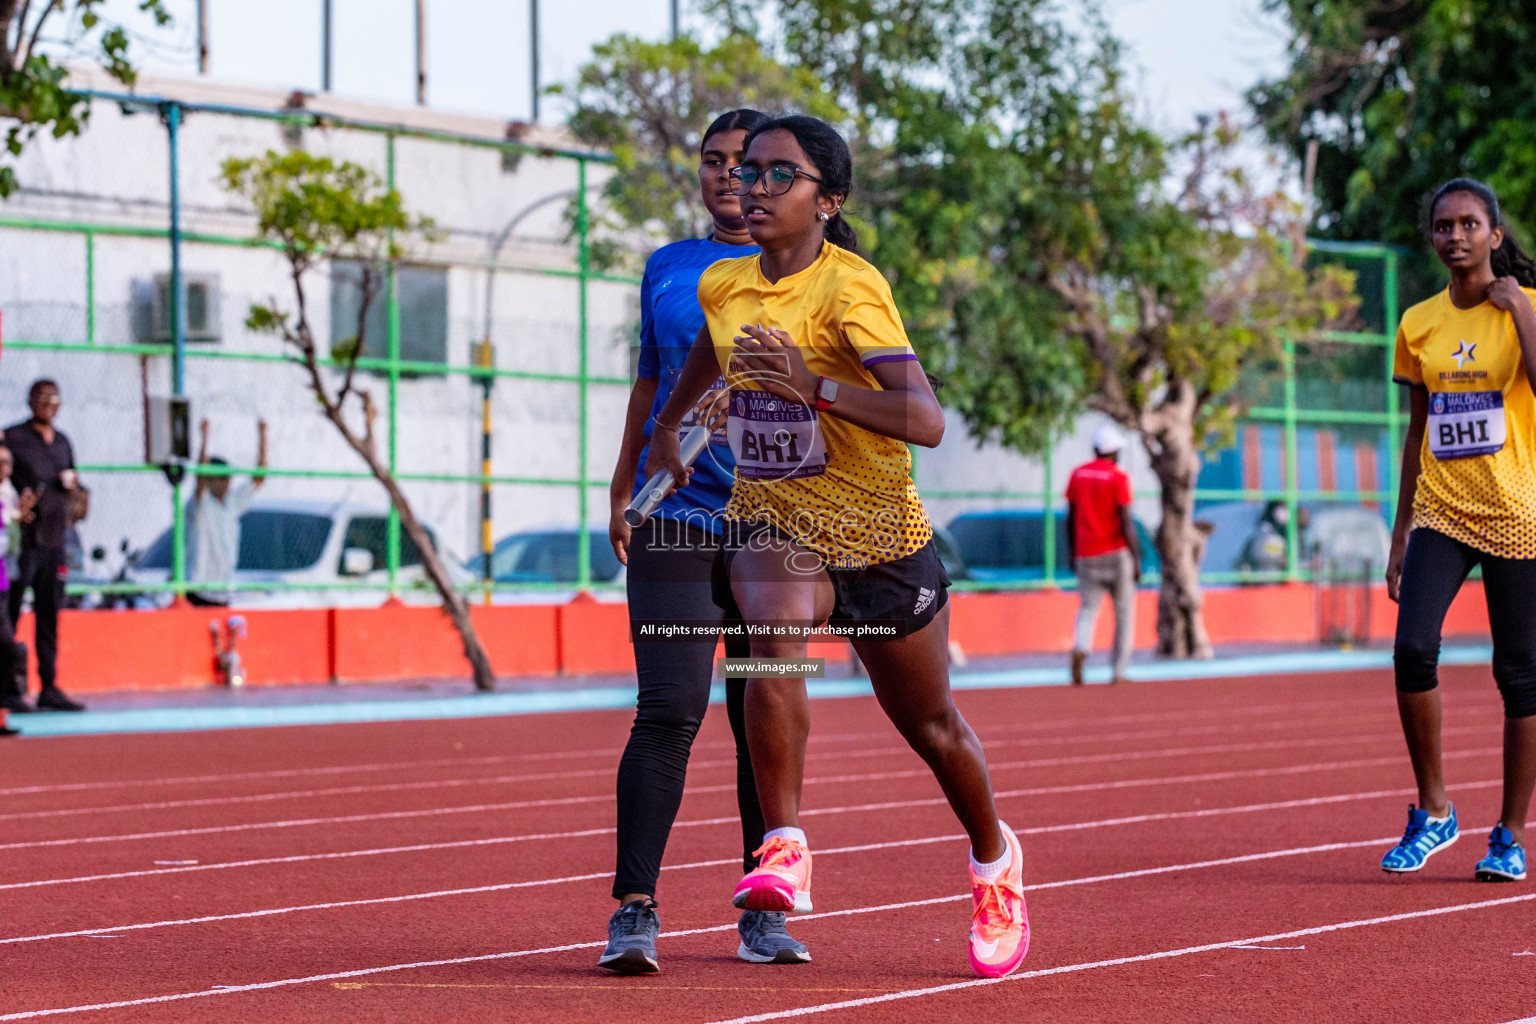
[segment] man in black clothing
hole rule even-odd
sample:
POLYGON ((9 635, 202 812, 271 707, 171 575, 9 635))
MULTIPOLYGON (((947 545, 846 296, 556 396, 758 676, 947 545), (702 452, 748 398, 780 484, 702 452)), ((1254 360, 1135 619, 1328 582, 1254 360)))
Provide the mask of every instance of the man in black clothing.
POLYGON ((85 706, 68 698, 57 686, 56 673, 58 609, 64 586, 65 561, 64 538, 68 523, 69 495, 79 486, 72 447, 67 437, 52 425, 61 405, 60 389, 54 381, 40 378, 29 388, 30 419, 7 428, 3 437, 15 460, 13 483, 19 492, 31 492, 35 500, 34 517, 23 525, 18 573, 9 590, 9 612, 13 623, 19 617, 25 589, 32 588, 38 670, 42 688, 37 701, 37 710, 82 711, 85 706))

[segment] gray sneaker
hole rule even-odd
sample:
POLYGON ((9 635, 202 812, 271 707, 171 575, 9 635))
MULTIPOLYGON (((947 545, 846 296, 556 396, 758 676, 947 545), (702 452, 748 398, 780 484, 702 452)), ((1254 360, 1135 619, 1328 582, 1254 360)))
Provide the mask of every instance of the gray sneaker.
POLYGON ((737 954, 739 958, 752 963, 764 964, 771 963, 786 964, 811 962, 811 955, 806 946, 789 935, 786 929, 786 915, 782 912, 770 912, 747 910, 742 914, 738 926, 741 941, 737 954))
POLYGON ((601 966, 617 973, 632 974, 656 973, 659 969, 656 953, 655 942, 660 930, 659 918, 656 913, 657 903, 653 900, 637 900, 623 906, 610 917, 608 943, 598 962, 601 966))

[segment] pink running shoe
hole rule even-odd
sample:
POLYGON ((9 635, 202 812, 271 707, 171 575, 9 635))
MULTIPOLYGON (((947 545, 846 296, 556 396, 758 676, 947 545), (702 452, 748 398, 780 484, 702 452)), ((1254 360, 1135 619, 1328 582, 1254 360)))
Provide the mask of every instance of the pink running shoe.
POLYGON ((772 912, 786 912, 809 913, 812 909, 810 891, 812 859, 806 845, 791 839, 774 836, 753 853, 760 858, 759 867, 744 876, 736 888, 732 903, 739 909, 772 912))
POLYGON ((999 823, 1010 852, 1009 864, 1002 874, 992 881, 981 880, 972 870, 973 912, 969 941, 970 964, 974 973, 980 977, 993 978, 1003 977, 1017 969, 1027 953, 1030 935, 1026 904, 1022 886, 1022 850, 1015 833, 1005 824, 999 823))

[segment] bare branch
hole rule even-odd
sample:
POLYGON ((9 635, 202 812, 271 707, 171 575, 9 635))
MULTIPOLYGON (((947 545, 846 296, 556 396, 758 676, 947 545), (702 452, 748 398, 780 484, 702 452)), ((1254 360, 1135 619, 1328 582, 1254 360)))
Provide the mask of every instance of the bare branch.
MULTIPOLYGON (((62 7, 61 0, 52 0, 39 11, 38 18, 25 50, 21 55, 20 65, 24 67, 31 58, 34 52, 43 28, 48 21, 51 14, 62 7)), ((18 24, 18 30, 24 30, 24 25, 18 24)))
POLYGON ((359 393, 362 402, 364 419, 364 440, 370 452, 375 450, 375 425, 377 418, 377 409, 374 403, 371 392, 362 389, 359 393))
POLYGON ((361 264, 360 295, 357 332, 351 349, 348 353, 344 368, 343 382, 337 398, 338 405, 343 403, 353 390, 355 370, 366 344, 367 315, 379 288, 378 275, 374 265, 370 260, 364 260, 361 264))
POLYGON ((0 40, 0 81, 10 75, 16 68, 15 51, 24 35, 20 27, 24 22, 30 0, 24 0, 20 16, 16 16, 18 0, 0 0, 0 28, 3 28, 4 36, 0 40), (13 20, 18 27, 15 36, 15 42, 11 42, 11 29, 13 20))

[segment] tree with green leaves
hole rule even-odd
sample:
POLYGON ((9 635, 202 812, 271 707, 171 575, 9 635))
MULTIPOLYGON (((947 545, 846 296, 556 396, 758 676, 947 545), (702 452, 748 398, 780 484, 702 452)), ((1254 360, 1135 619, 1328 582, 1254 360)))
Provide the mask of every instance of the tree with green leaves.
POLYGON ((775 63, 751 38, 731 36, 709 49, 687 36, 667 42, 649 42, 620 34, 598 44, 572 87, 556 86, 550 91, 567 95, 574 106, 568 125, 583 142, 612 152, 616 172, 604 183, 602 202, 592 214, 596 240, 592 258, 601 265, 611 266, 670 241, 701 234, 709 229, 697 203, 699 135, 716 115, 737 107, 752 107, 768 113, 792 109, 839 121, 843 116, 811 72, 775 63))
MULTIPOLYGON (((68 70, 43 49, 51 40, 47 33, 57 33, 71 52, 84 49, 88 40, 94 41, 92 57, 112 78, 131 88, 137 75, 129 60, 129 33, 124 25, 105 19, 100 10, 106 0, 0 0, 0 118, 12 122, 6 130, 5 148, 11 159, 20 155, 29 141, 44 129, 57 138, 81 134, 89 115, 89 99, 65 86, 68 70)), ((167 26, 171 19, 163 0, 137 0, 137 10, 151 16, 158 26, 167 26)), ((13 167, 0 163, 0 199, 13 194, 18 184, 13 167)))
MULTIPOLYGON (((846 205, 873 263, 886 273, 923 363, 947 379, 942 396, 978 441, 995 440, 1025 455, 1042 455, 1086 410, 1099 410, 1140 434, 1161 484, 1163 519, 1156 536, 1164 567, 1159 616, 1159 649, 1170 656, 1208 655, 1197 572, 1203 539, 1193 523, 1193 489, 1203 447, 1240 408, 1235 386, 1245 365, 1275 351, 1283 334, 1307 332, 1349 312, 1348 282, 1326 272, 1311 277, 1287 260, 1281 241, 1293 206, 1257 187, 1232 158, 1238 133, 1223 121, 1208 124, 1185 139, 1166 140, 1138 121, 1123 77, 1121 48, 1092 7, 1071 28, 1051 0, 705 0, 706 11, 788 67, 813 73, 843 110, 855 160, 855 188, 846 205)), ((606 88, 622 94, 627 78, 615 73, 606 88)))
POLYGON ((221 176, 226 189, 253 204, 260 238, 277 244, 287 262, 293 301, 292 310, 283 310, 277 299, 250 307, 246 323, 250 330, 280 337, 294 352, 321 411, 384 488, 404 530, 419 551, 424 570, 458 632, 478 690, 494 690, 494 673, 477 635, 464 597, 455 588, 430 535, 417 517, 375 440, 377 406, 357 378, 358 362, 366 348, 369 309, 387 285, 390 267, 406 255, 399 236, 434 237, 432 221, 408 213, 397 190, 386 188, 377 174, 351 161, 339 162, 297 150, 223 162, 221 176), (332 341, 324 351, 311 323, 308 283, 314 270, 343 259, 359 268, 356 334, 332 341))
POLYGON ((1455 176, 1479 177, 1498 192, 1504 214, 1518 227, 1536 231, 1536 40, 1530 3, 1513 0, 1265 0, 1265 9, 1284 15, 1291 29, 1287 73, 1253 88, 1248 97, 1272 138, 1302 156, 1312 142, 1317 144, 1315 230, 1334 237, 1421 246, 1422 204, 1438 185, 1455 176))

